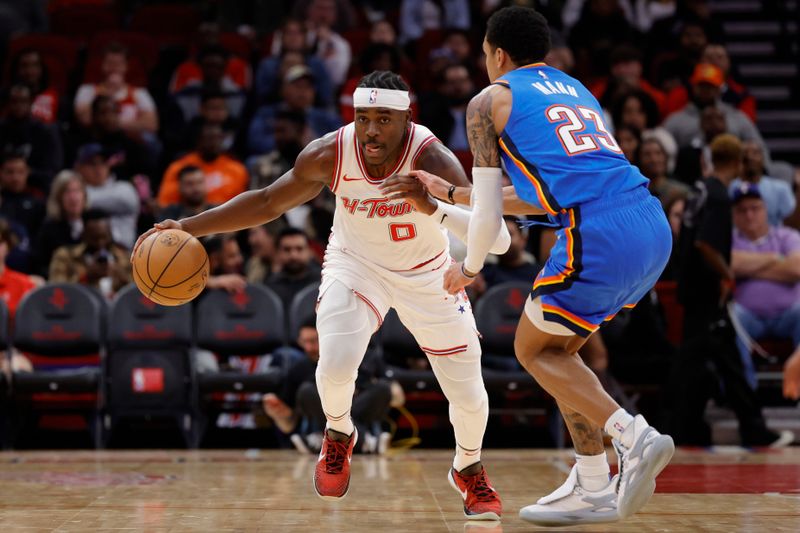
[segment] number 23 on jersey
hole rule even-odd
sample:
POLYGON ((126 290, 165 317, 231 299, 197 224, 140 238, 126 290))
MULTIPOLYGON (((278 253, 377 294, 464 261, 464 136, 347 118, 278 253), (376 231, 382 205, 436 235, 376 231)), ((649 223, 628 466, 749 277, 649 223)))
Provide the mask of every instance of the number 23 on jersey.
POLYGON ((608 130, 604 123, 601 115, 595 110, 581 106, 570 106, 560 104, 549 107, 545 112, 550 123, 561 123, 555 130, 566 153, 571 156, 604 148, 620 155, 622 151, 614 138, 608 130), (597 133, 583 133, 587 128, 587 122, 593 123, 597 133))

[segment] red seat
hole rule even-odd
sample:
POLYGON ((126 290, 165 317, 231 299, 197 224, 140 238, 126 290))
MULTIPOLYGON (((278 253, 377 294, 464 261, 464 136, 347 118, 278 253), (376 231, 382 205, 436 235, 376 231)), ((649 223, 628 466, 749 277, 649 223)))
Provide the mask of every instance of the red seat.
POLYGON ((454 151, 454 154, 459 161, 462 165, 468 177, 471 177, 471 169, 473 165, 474 160, 471 151, 467 150, 461 151, 454 151))
MULTIPOLYGON (((27 49, 33 49, 39 52, 44 56, 48 56, 53 58, 60 63, 65 71, 70 71, 74 69, 76 65, 79 51, 79 45, 73 40, 67 37, 57 35, 32 33, 18 36, 12 39, 9 44, 8 58, 13 58, 21 51, 27 49)), ((6 67, 7 74, 10 67, 10 60, 6 67)))
POLYGON ((131 18, 129 30, 141 32, 157 37, 161 41, 165 41, 172 44, 187 44, 196 31, 201 19, 195 8, 189 5, 165 4, 156 4, 154 5, 144 5, 135 12, 131 18))
POLYGON ((50 14, 50 28, 53 33, 69 36, 84 43, 95 34, 100 32, 120 28, 120 15, 115 6, 84 6, 78 5, 73 7, 59 9, 50 14))
POLYGON ((249 39, 242 35, 235 32, 228 32, 219 34, 219 44, 231 53, 249 62, 253 51, 252 45, 249 39))
POLYGON ((658 297, 664 311, 667 327, 667 337, 674 346, 680 346, 682 341, 684 312, 683 305, 678 301, 676 281, 659 281, 655 287, 658 297))
POLYGON ((102 31, 95 35, 89 43, 88 54, 90 58, 94 56, 102 56, 103 51, 109 44, 114 42, 122 44, 128 49, 130 58, 136 57, 143 68, 148 72, 154 68, 158 62, 160 45, 155 39, 145 34, 137 32, 118 30, 102 31))
POLYGON ((369 41, 370 29, 368 28, 358 28, 349 30, 342 33, 342 37, 347 40, 351 47, 353 57, 358 57, 370 43, 369 41))

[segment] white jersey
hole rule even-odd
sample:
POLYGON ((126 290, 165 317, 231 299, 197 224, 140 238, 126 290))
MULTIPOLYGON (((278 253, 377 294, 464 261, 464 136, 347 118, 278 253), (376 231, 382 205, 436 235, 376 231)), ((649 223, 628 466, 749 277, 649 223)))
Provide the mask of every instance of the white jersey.
POLYGON ((449 254, 449 242, 445 231, 434 218, 414 210, 411 204, 405 201, 389 201, 377 187, 386 177, 396 174, 405 174, 414 169, 415 162, 426 147, 437 140, 428 128, 411 123, 410 131, 396 166, 384 176, 376 178, 368 173, 356 135, 353 122, 337 130, 337 158, 330 186, 337 198, 331 238, 327 250, 338 250, 358 256, 362 260, 394 272, 426 271, 439 267, 449 254))

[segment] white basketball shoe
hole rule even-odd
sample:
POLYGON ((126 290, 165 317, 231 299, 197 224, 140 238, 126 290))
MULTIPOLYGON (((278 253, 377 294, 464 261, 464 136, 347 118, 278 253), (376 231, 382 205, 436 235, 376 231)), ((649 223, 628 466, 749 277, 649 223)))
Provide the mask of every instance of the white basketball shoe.
POLYGON ((673 439, 669 436, 661 434, 647 423, 643 416, 637 415, 624 432, 633 432, 632 446, 628 449, 618 440, 612 439, 613 446, 618 456, 619 480, 617 505, 620 518, 626 518, 637 512, 647 503, 654 492, 656 487, 655 478, 668 464, 675 450, 673 439))
POLYGON ((619 517, 617 510, 617 475, 612 479, 606 487, 599 491, 589 491, 580 486, 578 479, 577 465, 575 465, 563 485, 547 496, 540 498, 536 504, 522 508, 519 513, 520 518, 540 526, 561 526, 608 523, 618 521, 619 517))

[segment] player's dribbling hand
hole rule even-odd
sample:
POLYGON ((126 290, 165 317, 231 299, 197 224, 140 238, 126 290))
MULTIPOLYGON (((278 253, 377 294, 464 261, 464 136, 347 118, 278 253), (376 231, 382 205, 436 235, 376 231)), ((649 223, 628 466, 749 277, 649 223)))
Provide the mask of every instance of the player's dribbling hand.
POLYGON ((167 219, 153 225, 155 226, 142 234, 135 243, 132 250, 130 259, 133 263, 136 251, 143 241, 147 239, 152 234, 158 231, 169 229, 176 229, 181 230, 182 226, 180 222, 171 219, 167 219))
POLYGON ((386 195, 389 200, 405 200, 412 204, 416 210, 425 214, 430 215, 436 211, 437 207, 435 202, 428 193, 428 190, 422 182, 416 178, 409 175, 393 175, 383 181, 378 187, 382 194, 386 195))
POLYGON ((440 177, 423 170, 412 170, 408 174, 418 179, 427 189, 432 196, 446 202, 448 201, 448 191, 452 184, 448 182, 440 177))
POLYGON ((796 400, 800 399, 800 354, 796 353, 786 361, 783 371, 783 394, 786 399, 796 400))
POLYGON ((444 289, 450 294, 454 295, 472 283, 476 279, 465 276, 462 271, 462 263, 458 262, 451 265, 444 274, 444 289))

